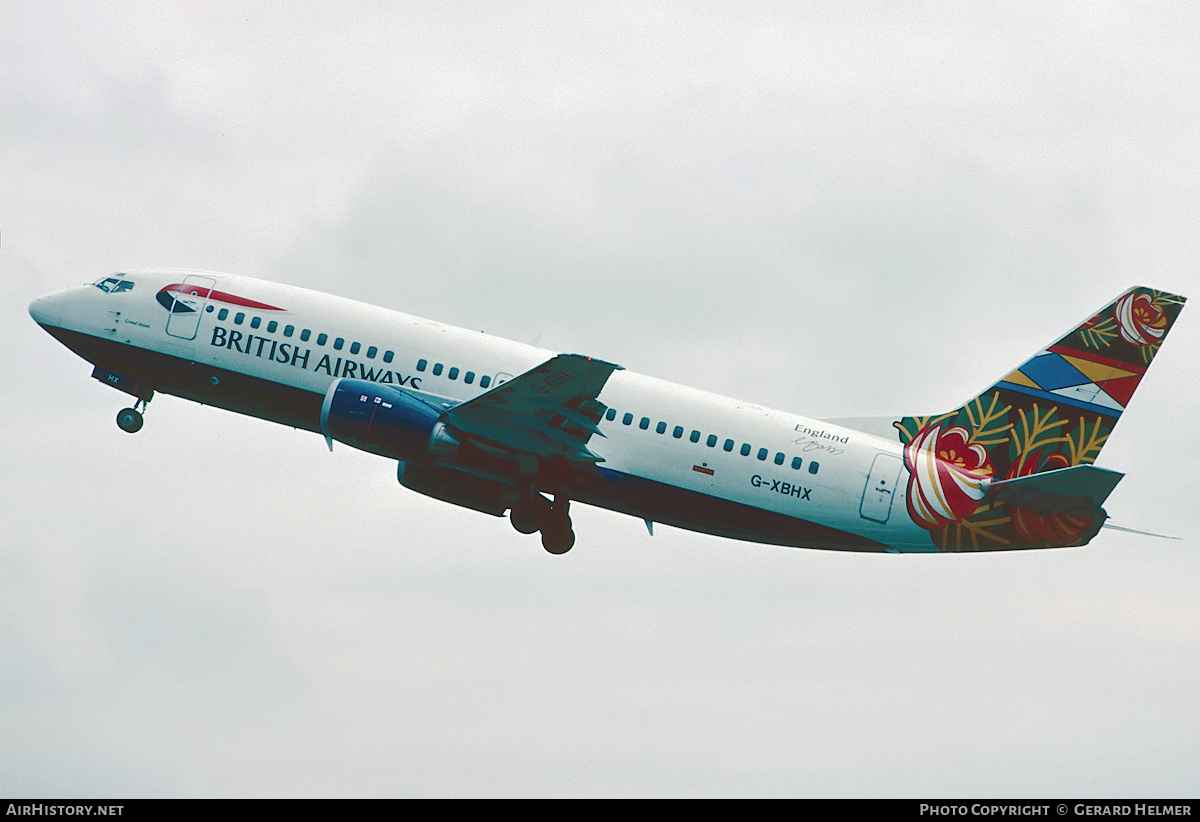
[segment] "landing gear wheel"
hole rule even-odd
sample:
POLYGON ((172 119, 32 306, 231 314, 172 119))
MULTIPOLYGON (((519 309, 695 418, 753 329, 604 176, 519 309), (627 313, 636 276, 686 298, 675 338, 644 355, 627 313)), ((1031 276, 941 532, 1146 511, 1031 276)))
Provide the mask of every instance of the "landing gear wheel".
POLYGON ((523 534, 531 534, 539 531, 539 517, 536 509, 532 504, 514 505, 510 511, 510 522, 516 531, 523 534))
POLYGON ((575 535, 568 520, 566 527, 543 528, 541 539, 544 549, 551 554, 559 555, 564 554, 572 548, 575 542, 575 535))
POLYGON ((116 421, 119 428, 128 433, 136 433, 142 428, 144 421, 142 414, 133 408, 125 408, 118 413, 116 421))
POLYGON ((544 524, 550 521, 552 506, 550 502, 540 494, 534 493, 529 499, 513 506, 510 512, 510 522, 519 533, 526 534, 531 534, 541 530, 544 524))
POLYGON ((542 521, 541 534, 541 539, 544 549, 550 553, 558 555, 568 552, 576 542, 569 513, 569 500, 556 498, 553 504, 547 506, 546 515, 542 521))

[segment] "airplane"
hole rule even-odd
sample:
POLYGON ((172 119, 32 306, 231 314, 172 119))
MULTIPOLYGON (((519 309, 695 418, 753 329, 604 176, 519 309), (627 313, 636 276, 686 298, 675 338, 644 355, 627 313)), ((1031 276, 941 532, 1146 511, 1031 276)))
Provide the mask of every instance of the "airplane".
POLYGON ((570 503, 598 506, 642 519, 652 536, 655 523, 750 542, 805 548, 895 553, 962 552, 1085 546, 1107 522, 1103 504, 1123 474, 1093 464, 1186 301, 1182 296, 1143 287, 1131 288, 963 405, 940 414, 821 420, 762 407, 631 372, 601 359, 546 350, 298 287, 208 271, 165 269, 122 272, 39 298, 29 308, 34 321, 93 366, 92 377, 136 399, 116 415, 119 428, 135 434, 155 393, 163 393, 321 434, 332 451, 334 441, 396 461, 399 483, 415 492, 509 521, 522 534, 538 533, 547 552, 565 554, 575 543, 570 503))

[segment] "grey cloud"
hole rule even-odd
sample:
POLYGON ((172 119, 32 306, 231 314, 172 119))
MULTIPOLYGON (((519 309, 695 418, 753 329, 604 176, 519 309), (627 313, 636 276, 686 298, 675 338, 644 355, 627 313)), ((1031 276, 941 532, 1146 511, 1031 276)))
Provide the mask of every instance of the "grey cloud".
POLYGON ((7 388, 0 396, 0 687, 8 752, 0 778, 15 793, 46 795, 913 795, 1186 795, 1195 789, 1197 623, 1192 365, 1200 334, 1187 308, 1106 450, 1103 464, 1129 473, 1111 499, 1117 522, 1184 535, 1182 543, 1105 532, 1088 549, 991 557, 860 557, 742 545, 580 509, 578 547, 555 561, 499 520, 442 505, 397 487, 392 464, 289 429, 159 396, 136 438, 117 431, 111 419, 125 398, 87 378, 89 368, 30 323, 25 307, 34 295, 130 265, 196 265, 279 279, 546 346, 607 357, 638 371, 797 412, 878 414, 950 407, 1134 281, 1194 293, 1196 207, 1194 9, 1181 5, 1018 4, 999 10, 877 4, 830 11, 791 4, 531 6, 486 14, 473 5, 208 5, 185 13, 139 4, 57 13, 17 2, 0 28, 0 96, 12 116, 0 125, 0 338, 7 388))

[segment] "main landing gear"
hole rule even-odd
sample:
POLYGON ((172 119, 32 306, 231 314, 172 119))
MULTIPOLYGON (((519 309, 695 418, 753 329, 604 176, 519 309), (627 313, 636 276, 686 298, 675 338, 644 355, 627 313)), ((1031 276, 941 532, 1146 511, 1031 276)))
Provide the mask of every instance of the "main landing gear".
POLYGON ((539 493, 534 492, 523 502, 513 506, 510 512, 510 522, 519 533, 530 534, 540 531, 542 544, 546 551, 552 554, 564 554, 572 548, 575 542, 575 538, 569 513, 569 500, 557 496, 553 503, 539 493))
POLYGON ((148 401, 139 399, 134 407, 122 409, 118 414, 116 419, 118 427, 122 430, 130 434, 138 432, 142 427, 144 423, 143 414, 139 411, 139 407, 143 409, 147 407, 148 401))

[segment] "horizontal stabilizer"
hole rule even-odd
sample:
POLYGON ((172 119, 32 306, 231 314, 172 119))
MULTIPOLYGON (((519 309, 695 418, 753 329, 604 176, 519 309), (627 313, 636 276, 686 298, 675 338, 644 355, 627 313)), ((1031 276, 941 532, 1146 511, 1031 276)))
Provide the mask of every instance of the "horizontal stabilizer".
POLYGON ((1121 473, 1085 464, 992 483, 987 493, 1005 502, 1041 513, 1065 511, 1078 508, 1081 503, 1096 507, 1101 506, 1123 476, 1121 473))

